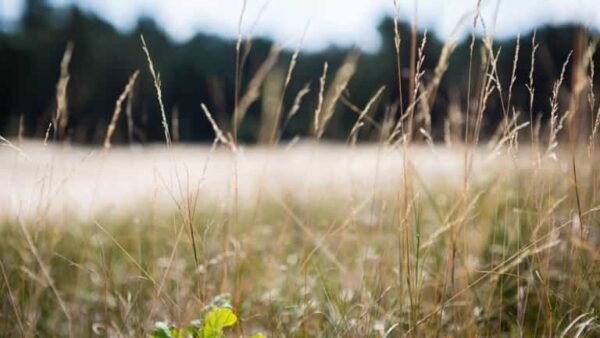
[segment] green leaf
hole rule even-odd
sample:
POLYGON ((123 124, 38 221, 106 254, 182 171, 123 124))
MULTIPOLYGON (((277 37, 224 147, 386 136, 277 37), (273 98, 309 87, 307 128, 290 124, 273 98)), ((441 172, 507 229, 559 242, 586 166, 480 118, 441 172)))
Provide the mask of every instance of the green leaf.
POLYGON ((171 331, 171 327, 165 322, 156 322, 153 330, 151 334, 151 338, 174 338, 171 331))
POLYGON ((233 326, 237 321, 237 317, 230 308, 216 308, 207 313, 204 319, 204 325, 203 334, 204 338, 219 338, 223 336, 222 330, 227 327, 233 326))
POLYGON ((261 333, 257 333, 253 335, 249 338, 266 338, 266 336, 261 333))
POLYGON ((171 333, 173 338, 186 338, 186 331, 183 329, 178 329, 173 327, 172 329, 171 327, 171 333))

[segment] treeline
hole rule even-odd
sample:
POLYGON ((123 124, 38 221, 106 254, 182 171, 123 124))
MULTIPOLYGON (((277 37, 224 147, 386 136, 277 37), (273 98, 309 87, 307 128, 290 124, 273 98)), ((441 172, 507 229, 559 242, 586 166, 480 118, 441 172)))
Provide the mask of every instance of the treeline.
MULTIPOLYGON (((173 134, 182 141, 209 141, 215 136, 201 109, 201 103, 205 103, 221 126, 229 129, 234 109, 236 81, 236 41, 203 34, 181 44, 171 41, 152 20, 142 19, 130 33, 122 33, 97 17, 74 8, 58 10, 46 6, 42 0, 29 3, 18 30, 0 34, 0 135, 15 136, 21 129, 26 137, 43 137, 56 109, 56 86, 60 73, 60 63, 67 44, 72 41, 74 48, 69 70, 71 76, 67 91, 69 118, 65 137, 73 142, 98 143, 102 141, 117 99, 134 70, 140 70, 140 76, 133 92, 131 109, 134 125, 133 142, 153 142, 163 140, 161 116, 146 58, 141 46, 140 34, 144 35, 160 76, 166 112, 170 121, 176 113, 178 128, 173 134)), ((366 123, 360 132, 359 140, 375 140, 385 116, 398 115, 399 96, 393 22, 389 17, 378 24, 383 44, 377 53, 362 53, 358 59, 355 73, 335 107, 335 112, 323 135, 329 139, 346 140, 359 112, 382 85, 386 87, 370 113, 373 123, 366 123)), ((326 61, 329 69, 327 81, 332 82, 336 71, 352 50, 331 48, 317 53, 301 52, 289 86, 284 95, 282 110, 285 116, 293 104, 297 93, 308 84, 310 91, 303 99, 296 115, 288 121, 282 117, 279 128, 285 124, 281 138, 310 135, 314 111, 318 104, 319 81, 326 61)), ((548 117, 553 83, 558 78, 563 63, 572 49, 576 27, 545 27, 537 30, 538 49, 534 72, 535 94, 532 114, 546 121, 548 117)), ((459 44, 449 60, 449 68, 442 78, 436 99, 431 106, 431 135, 436 140, 443 140, 445 122, 451 109, 464 112, 468 104, 470 40, 466 39, 459 44)), ((282 51, 259 88, 259 97, 250 105, 238 131, 239 139, 246 143, 262 140, 261 131, 273 114, 267 112, 280 97, 287 70, 293 51, 282 51)), ((530 74, 532 43, 530 34, 521 36, 520 50, 512 101, 516 111, 529 119, 529 92, 526 86, 530 74)), ((244 93, 271 50, 272 42, 262 39, 254 39, 249 54, 245 56, 240 93, 244 93)), ((494 51, 500 51, 496 70, 505 94, 511 79, 516 39, 494 42, 494 51)), ((408 107, 410 80, 410 27, 402 24, 400 28, 403 37, 401 45, 403 111, 408 107)), ((432 80, 444 43, 429 33, 424 49, 423 80, 425 84, 432 80)), ((482 135, 492 135, 504 115, 499 95, 493 92, 488 102, 482 128, 482 135)), ((120 119, 112 143, 126 143, 129 139, 126 119, 120 119)), ((474 74, 481 69, 480 52, 482 44, 479 40, 474 49, 473 64, 474 74)), ((570 76, 566 76, 564 90, 570 89, 570 76)), ((416 46, 421 45, 421 31, 416 46)), ((471 87, 478 86, 475 78, 471 87)))

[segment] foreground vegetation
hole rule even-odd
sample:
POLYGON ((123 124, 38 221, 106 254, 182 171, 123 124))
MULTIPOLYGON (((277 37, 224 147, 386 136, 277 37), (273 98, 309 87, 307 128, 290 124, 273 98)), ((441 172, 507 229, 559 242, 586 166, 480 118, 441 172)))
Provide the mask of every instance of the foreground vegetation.
POLYGON ((0 290, 0 331, 3 336, 148 336, 157 325, 185 328, 214 308, 231 308, 240 320, 224 331, 234 336, 348 336, 487 336, 503 332, 512 336, 592 336, 599 333, 600 289, 600 217, 597 196, 597 161, 590 161, 587 154, 578 156, 578 185, 568 178, 571 169, 568 153, 560 154, 557 160, 530 161, 530 150, 524 156, 503 157, 505 169, 489 173, 474 173, 468 184, 431 184, 416 171, 408 170, 409 181, 402 180, 387 189, 350 189, 351 194, 341 194, 318 187, 298 187, 311 190, 309 200, 299 200, 293 190, 279 196, 265 190, 255 200, 238 203, 213 202, 198 188, 175 193, 172 207, 162 209, 153 204, 126 211, 126 215, 99 214, 89 221, 67 214, 58 220, 22 216, 4 220, 0 230, 2 283, 0 290))

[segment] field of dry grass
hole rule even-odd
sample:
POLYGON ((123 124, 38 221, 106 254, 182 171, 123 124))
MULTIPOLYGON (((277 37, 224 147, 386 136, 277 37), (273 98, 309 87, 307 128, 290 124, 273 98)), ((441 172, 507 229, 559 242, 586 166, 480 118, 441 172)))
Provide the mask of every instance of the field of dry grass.
POLYGON ((403 149, 374 145, 353 147, 308 143, 276 148, 245 147, 234 154, 223 148, 188 146, 113 149, 108 155, 95 148, 46 146, 29 142, 16 149, 3 148, 1 174, 2 225, 0 229, 3 280, 0 331, 6 336, 147 336, 157 320, 184 326, 199 316, 212 299, 224 294, 241 320, 229 333, 244 336, 261 331, 267 336, 397 336, 406 333, 419 336, 477 336, 494 334, 552 336, 593 335, 599 331, 597 315, 600 304, 600 235, 597 196, 598 162, 585 153, 577 154, 578 194, 571 179, 571 155, 566 151, 536 161, 536 150, 529 147, 491 159, 486 149, 473 150, 473 172, 467 175, 463 166, 465 148, 411 147, 405 157, 403 149))
MULTIPOLYGON (((198 325, 208 328, 213 310, 231 309, 239 319, 223 332, 190 337, 252 337, 259 332, 268 337, 449 337, 508 336, 579 337, 600 335, 600 165, 597 142, 600 119, 594 92, 594 68, 590 62, 596 47, 595 41, 569 56, 550 96, 546 122, 534 117, 534 111, 519 112, 510 105, 515 78, 500 78, 496 66, 499 53, 488 35, 481 40, 480 60, 474 60, 471 46, 469 84, 466 108, 455 107, 444 118, 444 142, 433 141, 431 109, 456 43, 449 38, 428 81, 423 80, 424 37, 419 47, 415 28, 411 34, 410 80, 398 82, 400 100, 383 121, 375 121, 369 115, 383 88, 355 112, 357 120, 344 144, 330 144, 321 139, 355 70, 357 54, 352 52, 337 70, 329 70, 327 62, 317 84, 318 101, 311 119, 310 140, 280 142, 282 131, 306 93, 296 93, 293 107, 282 107, 300 50, 294 53, 278 96, 271 99, 274 115, 263 118, 260 135, 265 146, 243 146, 236 136, 246 110, 260 96, 276 48, 251 79, 242 79, 242 34, 237 45, 235 108, 229 127, 217 124, 206 105, 199 107, 213 126, 215 140, 211 147, 172 142, 173 123, 167 122, 158 72, 154 67, 149 46, 141 39, 157 94, 166 144, 141 147, 111 146, 111 137, 138 76, 135 72, 116 103, 102 148, 72 145, 63 140, 68 127, 68 69, 72 46, 65 51, 56 96, 56 110, 43 142, 0 139, 0 337, 106 336, 111 337, 188 337, 168 329, 198 325), (504 116, 495 133, 481 137, 490 97, 500 102, 504 116), (378 133, 375 143, 361 143, 361 128, 366 125, 378 133), (567 67, 572 74, 571 88, 564 88, 567 67), (591 124, 582 128, 581 115, 591 115, 591 124), (403 82, 411 95, 402 99, 403 82), (152 334, 157 327, 167 331, 152 334)), ((514 68, 520 62, 535 67, 535 34, 529 58, 515 52, 514 68)), ((400 58, 400 31, 395 27, 398 74, 402 73, 400 58)), ((532 75, 525 81, 533 105, 535 86, 532 75)), ((472 25, 479 24, 477 11, 472 25)))

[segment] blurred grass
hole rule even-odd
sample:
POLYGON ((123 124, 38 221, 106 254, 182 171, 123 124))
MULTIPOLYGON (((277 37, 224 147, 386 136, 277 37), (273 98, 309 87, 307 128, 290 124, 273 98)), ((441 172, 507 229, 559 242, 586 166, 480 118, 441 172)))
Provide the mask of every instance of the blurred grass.
MULTIPOLYGON (((255 184, 258 190, 249 201, 241 201, 244 179, 260 184, 276 157, 246 171, 258 175, 249 177, 239 174, 245 147, 238 143, 238 126, 244 114, 241 103, 264 99, 265 112, 276 107, 259 122, 273 150, 284 152, 295 146, 295 141, 279 149, 277 143, 294 110, 283 116, 283 103, 298 53, 291 58, 287 75, 280 89, 268 83, 269 62, 244 87, 241 31, 237 40, 234 115, 230 128, 213 118, 208 105, 200 105, 216 136, 211 153, 219 143, 227 148, 226 195, 213 200, 199 177, 190 182, 190 172, 182 173, 171 143, 170 128, 163 108, 161 82, 150 58, 150 48, 143 43, 161 109, 170 184, 158 181, 158 162, 152 162, 154 189, 162 183, 173 200, 163 205, 155 190, 152 203, 135 206, 118 205, 78 218, 78 204, 49 216, 70 176, 57 183, 59 151, 47 150, 51 158, 31 171, 34 182, 30 205, 40 202, 37 212, 3 216, 0 232, 0 337, 92 336, 147 337, 156 321, 166 321, 183 328, 215 300, 229 299, 239 321, 226 333, 230 336, 248 336, 261 331, 270 337, 521 336, 600 336, 600 220, 598 202, 599 175, 596 146, 600 120, 595 98, 593 57, 597 44, 581 32, 554 85, 546 124, 534 116, 535 85, 533 77, 537 46, 531 49, 528 89, 530 103, 529 120, 510 103, 519 57, 519 39, 515 51, 512 77, 504 80, 498 73, 499 49, 490 36, 483 37, 478 65, 474 51, 481 0, 477 4, 472 30, 467 87, 466 110, 457 101, 444 120, 444 141, 454 163, 439 157, 434 169, 414 167, 411 142, 430 145, 434 158, 441 148, 433 143, 431 110, 457 42, 452 38, 446 40, 434 70, 423 70, 425 36, 417 53, 417 31, 412 32, 408 106, 402 100, 403 71, 396 14, 394 30, 398 86, 398 102, 386 103, 386 117, 376 122, 368 113, 380 94, 368 101, 362 110, 349 101, 347 86, 356 70, 358 55, 352 51, 336 71, 327 74, 328 62, 319 80, 318 99, 311 125, 313 137, 308 156, 296 161, 288 157, 276 164, 302 179, 283 194, 273 186, 255 184), (362 124, 372 124, 380 142, 369 150, 378 156, 355 158, 376 168, 362 172, 373 188, 347 181, 349 195, 322 184, 309 185, 311 176, 327 170, 333 179, 354 173, 335 161, 317 157, 315 151, 341 99, 359 113, 346 148, 354 151, 362 124), (488 107, 494 99, 501 102, 503 119, 489 139, 481 139, 488 107), (402 157, 398 167, 384 175, 379 161, 384 150, 402 157), (568 68, 572 78, 568 95, 562 95, 568 68), (525 135, 532 141, 528 150, 518 146, 525 135), (562 145, 562 129, 568 130, 570 145, 562 145), (311 165, 319 160, 327 163, 317 170, 311 165), (490 166, 476 166, 482 155, 490 166), (310 164, 305 170, 296 166, 310 164)), ((100 184, 114 187, 115 198, 144 174, 132 164, 140 158, 124 153, 120 164, 132 169, 100 180, 110 146, 111 130, 109 126, 103 154, 79 184, 93 183, 91 208, 100 184)), ((68 48, 57 92, 57 104, 67 107, 68 48)), ((8 179, 10 203, 18 199, 16 174, 21 169, 15 164, 8 179)), ((130 83, 118 99, 111 124, 116 125, 124 99, 132 100, 130 83)), ((0 144, 29 161, 29 154, 3 137, 0 144)), ((53 142, 66 141, 58 128, 53 142)), ((248 37, 244 53, 251 53, 248 37)), ((85 200, 82 186, 78 196, 85 200)))
POLYGON ((229 331, 233 335, 262 331, 269 336, 389 336, 409 333, 419 336, 486 336, 499 334, 533 336, 573 335, 580 329, 588 337, 599 333, 597 314, 600 309, 599 217, 592 203, 593 188, 583 189, 583 221, 579 224, 571 182, 558 172, 533 167, 499 174, 470 188, 466 196, 461 188, 416 185, 406 219, 402 213, 404 201, 400 194, 359 193, 349 196, 316 193, 313 201, 298 202, 292 192, 283 199, 263 198, 234 212, 225 206, 200 203, 194 209, 192 223, 199 260, 196 267, 190 233, 183 210, 159 213, 150 205, 132 211, 126 216, 101 215, 97 220, 87 222, 68 216, 61 220, 39 219, 5 219, 0 228, 0 254, 4 276, 0 289, 0 332, 2 336, 146 336, 156 320, 167 320, 183 326, 192 321, 215 296, 229 292, 241 325, 229 331), (58 293, 54 294, 41 266, 45 266, 58 293), (409 235, 408 248, 398 242, 405 230, 409 235), (31 238, 40 263, 26 240, 26 232, 31 238), (71 322, 60 309, 58 296, 64 303, 71 322), (453 246, 457 252, 450 258, 453 246))

